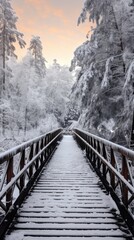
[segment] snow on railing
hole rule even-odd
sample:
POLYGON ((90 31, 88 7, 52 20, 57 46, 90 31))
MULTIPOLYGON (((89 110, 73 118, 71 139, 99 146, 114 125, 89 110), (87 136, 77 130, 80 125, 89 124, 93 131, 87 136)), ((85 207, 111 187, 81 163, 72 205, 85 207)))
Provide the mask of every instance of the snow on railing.
POLYGON ((62 129, 58 129, 45 134, 24 143, 5 152, 0 154, 0 165, 4 166, 1 175, 2 175, 0 183, 0 216, 3 212, 3 216, 16 201, 20 198, 22 199, 26 196, 25 192, 28 185, 31 186, 30 182, 35 180, 38 174, 50 156, 54 149, 58 140, 61 136, 62 132, 62 129))
POLYGON ((109 141, 87 132, 78 129, 74 129, 73 132, 74 136, 82 148, 85 149, 87 157, 99 176, 110 194, 115 201, 123 217, 126 221, 132 233, 134 234, 134 219, 133 215, 134 209, 134 182, 132 168, 134 164, 134 151, 131 150, 119 145, 109 141))

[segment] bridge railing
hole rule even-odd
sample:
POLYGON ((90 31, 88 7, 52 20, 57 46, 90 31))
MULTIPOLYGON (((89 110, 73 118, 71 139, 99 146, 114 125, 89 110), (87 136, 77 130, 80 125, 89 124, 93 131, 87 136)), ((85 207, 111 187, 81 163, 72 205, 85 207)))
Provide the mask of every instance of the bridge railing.
POLYGON ((106 140, 90 133, 82 131, 78 129, 73 129, 73 133, 76 139, 82 148, 86 150, 86 155, 92 165, 103 182, 108 191, 110 192, 124 218, 126 219, 128 224, 133 232, 134 234, 134 220, 133 216, 134 204, 134 182, 133 175, 134 155, 134 151, 128 149, 124 147, 114 143, 106 140))
POLYGON ((0 182, 0 214, 4 215, 8 212, 9 208, 15 203, 14 208, 19 206, 22 200, 25 196, 27 191, 31 187, 42 168, 50 156, 54 149, 58 140, 60 139, 62 133, 62 129, 58 129, 41 136, 26 142, 5 152, 0 154, 0 164, 2 175, 0 182))

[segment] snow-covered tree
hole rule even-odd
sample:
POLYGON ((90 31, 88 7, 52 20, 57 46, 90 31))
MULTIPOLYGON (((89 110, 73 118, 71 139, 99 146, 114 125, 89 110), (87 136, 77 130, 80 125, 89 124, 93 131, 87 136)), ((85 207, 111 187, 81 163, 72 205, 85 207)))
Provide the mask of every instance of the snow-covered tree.
MULTIPOLYGON (((23 34, 17 31, 16 25, 17 19, 16 15, 11 6, 10 0, 0 0, 0 66, 1 64, 0 73, 0 97, 1 101, 4 101, 4 98, 7 97, 5 91, 8 85, 7 81, 5 80, 9 77, 11 77, 11 71, 7 65, 6 60, 7 62, 8 57, 11 56, 17 57, 15 54, 15 48, 14 43, 17 42, 18 42, 21 48, 25 47, 25 43, 23 39, 23 34)), ((1 105, 1 109, 2 125, 2 130, 4 135, 5 130, 6 120, 6 113, 4 109, 4 105, 2 103, 1 105)))
POLYGON ((59 70, 60 70, 60 65, 57 61, 57 59, 54 59, 53 62, 52 68, 59 70))
POLYGON ((14 58, 9 58, 8 64, 12 70, 12 78, 9 78, 8 95, 11 96, 4 104, 6 112, 9 112, 6 115, 6 126, 7 124, 6 134, 13 139, 19 138, 22 140, 38 135, 64 124, 64 116, 66 109, 66 105, 69 100, 68 96, 73 82, 71 73, 69 71, 68 67, 64 66, 59 66, 61 65, 57 63, 55 67, 55 60, 53 65, 47 69, 46 73, 45 78, 42 78, 39 73, 37 73, 35 66, 33 63, 33 57, 32 52, 28 51, 27 55, 23 58, 21 62, 16 62, 14 58))
POLYGON ((35 66, 37 72, 40 76, 44 77, 46 73, 46 67, 45 63, 46 61, 44 57, 43 56, 42 50, 43 50, 42 44, 39 36, 33 36, 30 42, 30 46, 29 49, 31 52, 34 58, 34 61, 33 62, 35 66))
POLYGON ((123 129, 117 127, 123 125, 125 117, 124 112, 125 97, 123 92, 125 80, 129 65, 131 63, 133 56, 133 45, 132 41, 134 34, 132 17, 133 5, 129 6, 129 3, 124 0, 114 1, 116 0, 85 0, 83 10, 78 20, 78 24, 85 21, 89 15, 89 21, 95 22, 96 26, 90 39, 77 48, 74 53, 74 58, 72 61, 71 70, 80 68, 77 80, 72 90, 71 98, 72 106, 77 109, 80 115, 78 122, 78 125, 103 136, 117 141, 121 138, 124 142, 127 134, 121 130, 123 129))
POLYGON ((23 34, 17 31, 16 24, 18 18, 16 16, 11 6, 10 0, 0 0, 0 56, 2 65, 3 77, 3 81, 2 83, 3 87, 4 90, 5 86, 5 81, 6 73, 5 75, 6 69, 6 60, 8 56, 13 56, 17 57, 15 53, 15 49, 14 44, 17 40, 21 48, 25 47, 25 43, 23 39, 23 34))
POLYGON ((66 110, 66 106, 69 101, 69 95, 73 82, 73 78, 71 73, 70 72, 68 67, 66 66, 62 66, 58 63, 56 59, 55 59, 53 64, 48 70, 46 76, 46 90, 45 92, 47 101, 46 102, 46 107, 48 112, 52 112, 56 117, 57 118, 59 123, 63 125, 64 123, 64 117, 66 110))

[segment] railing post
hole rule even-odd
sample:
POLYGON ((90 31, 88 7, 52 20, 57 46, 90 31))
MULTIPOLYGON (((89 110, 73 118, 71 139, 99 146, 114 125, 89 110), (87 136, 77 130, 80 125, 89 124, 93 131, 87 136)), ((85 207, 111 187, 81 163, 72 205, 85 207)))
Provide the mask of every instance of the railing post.
MULTIPOLYGON (((39 151, 39 140, 36 144, 35 155, 37 155, 39 151)), ((37 170, 39 166, 39 158, 36 159, 36 165, 35 163, 36 169, 37 170)))
MULTIPOLYGON (((86 155, 88 159, 89 156, 89 148, 86 144, 86 155)), ((88 138, 88 136, 86 136, 86 140, 88 144, 89 143, 88 138)))
MULTIPOLYGON (((93 151, 94 150, 90 149, 91 152, 90 153, 91 163, 92 161, 93 155, 93 151)), ((92 136, 90 140, 90 144, 93 148, 92 136)))
MULTIPOLYGON (((20 163, 20 170, 22 170, 25 164, 25 148, 22 152, 20 163)), ((25 185, 25 175, 23 174, 20 178, 20 193, 25 185)))
MULTIPOLYGON (((96 166, 96 155, 94 151, 93 153, 93 162, 95 168, 96 166)), ((96 151, 96 140, 94 138, 93 145, 93 146, 96 151)))
MULTIPOLYGON (((8 160, 9 162, 7 172, 7 183, 6 181, 7 185, 11 180, 13 176, 13 157, 12 157, 8 160)), ((12 193, 12 188, 7 192, 6 197, 6 204, 7 212, 10 207, 11 205, 12 207, 12 202, 13 198, 12 193)))
MULTIPOLYGON (((45 160, 47 160, 48 154, 48 149, 46 147, 45 152, 45 160)), ((48 143, 48 138, 46 134, 45 139, 45 147, 48 143)))
MULTIPOLYGON (((105 158, 107 157, 106 154, 105 145, 103 143, 103 149, 102 150, 104 159, 108 160, 105 158)), ((103 162, 103 178, 104 176, 106 180, 106 166, 103 162)))
MULTIPOLYGON (((100 170, 100 166, 101 166, 100 162, 100 158, 98 156, 97 159, 97 166, 98 170, 100 170)), ((100 144, 98 140, 97 143, 97 150, 100 154, 100 144)))
MULTIPOLYGON (((29 158, 29 162, 33 157, 34 145, 32 144, 31 146, 29 158)), ((32 177, 33 173, 33 165, 31 165, 29 169, 29 177, 32 177)))
MULTIPOLYGON (((50 155, 50 145, 48 148, 48 158, 50 155)), ((50 134, 48 134, 48 144, 50 141, 50 134)))
MULTIPOLYGON (((89 160, 89 146, 87 146, 86 149, 86 155, 89 160)), ((88 135, 86 140, 89 145, 89 137, 88 135)))
MULTIPOLYGON (((125 184, 122 183, 122 200, 126 207, 127 207, 128 203, 128 189, 125 184)), ((128 181, 128 169, 126 161, 126 157, 124 156, 122 156, 122 174, 124 178, 128 181)))
MULTIPOLYGON (((51 143, 49 150, 49 157, 51 155, 52 149, 52 145, 51 143)), ((49 142, 51 142, 52 138, 52 134, 50 132, 49 137, 49 142)))
MULTIPOLYGON (((111 185, 114 190, 115 188, 115 174, 112 172, 110 172, 110 176, 111 180, 110 178, 111 182, 111 185)), ((111 150, 111 154, 110 152, 111 155, 110 157, 111 159, 110 158, 112 166, 115 168, 115 158, 114 153, 112 147, 111 150)))
MULTIPOLYGON (((44 141, 44 138, 42 138, 40 148, 42 150, 44 146, 44 143, 43 145, 44 141)), ((43 163, 43 152, 41 155, 41 163, 43 163)))
MULTIPOLYGON (((47 159, 49 157, 50 147, 50 145, 47 149, 47 159)), ((47 136, 47 145, 49 142, 49 133, 47 136)))

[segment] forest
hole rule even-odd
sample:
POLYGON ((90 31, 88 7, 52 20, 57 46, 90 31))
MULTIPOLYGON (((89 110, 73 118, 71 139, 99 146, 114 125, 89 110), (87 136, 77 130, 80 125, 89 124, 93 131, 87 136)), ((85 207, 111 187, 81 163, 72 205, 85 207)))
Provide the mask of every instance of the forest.
POLYGON ((0 32, 1 30, 0 41, 1 45, 0 52, 0 58, 1 64, 0 73, 0 84, 1 88, 0 95, 0 132, 1 140, 0 145, 1 151, 10 147, 18 144, 23 141, 27 140, 56 128, 64 125, 64 115, 66 110, 66 106, 69 100, 68 96, 73 83, 72 75, 67 66, 61 66, 54 58, 52 66, 46 67, 46 60, 42 53, 43 48, 41 40, 39 36, 32 36, 30 43, 30 46, 27 46, 23 38, 23 34, 18 31, 16 27, 17 18, 9 0, 0 0, 1 13, 0 32), (18 42, 21 48, 27 47, 27 55, 19 62, 15 53, 15 43, 18 42))
POLYGON ((78 24, 80 24, 87 20, 91 21, 93 24, 91 38, 85 42, 75 50, 71 66, 71 70, 77 69, 77 79, 71 91, 70 100, 70 107, 76 110, 79 117, 78 120, 77 126, 117 143, 129 146, 130 144, 133 116, 133 97, 134 75, 134 1, 124 0, 86 0, 84 3, 83 9, 78 20, 78 24))
POLYGON ((92 29, 87 35, 87 41, 83 43, 74 50, 74 57, 71 62, 70 67, 60 65, 54 55, 54 60, 52 66, 46 67, 47 60, 42 52, 43 48, 40 36, 32 36, 29 47, 26 44, 23 34, 17 29, 16 24, 18 19, 14 11, 10 0, 0 0, 0 140, 0 152, 21 142, 47 132, 60 126, 68 128, 78 127, 106 138, 123 145, 129 145, 130 139, 133 115, 133 95, 134 61, 134 0, 85 0, 83 4, 83 8, 78 19, 78 25, 86 21, 92 22, 92 29), (21 48, 27 48, 27 55, 19 62, 15 53, 15 44, 17 41, 21 48))

